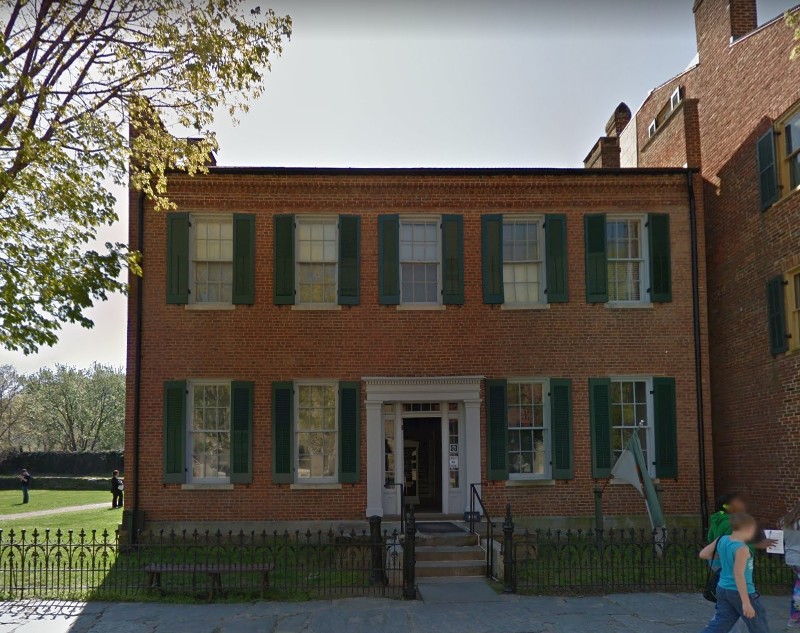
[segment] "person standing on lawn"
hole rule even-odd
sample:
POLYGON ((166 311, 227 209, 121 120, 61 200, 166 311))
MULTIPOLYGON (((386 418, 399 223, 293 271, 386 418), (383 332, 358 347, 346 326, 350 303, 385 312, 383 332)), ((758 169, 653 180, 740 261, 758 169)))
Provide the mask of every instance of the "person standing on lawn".
POLYGON ((22 490, 23 495, 23 499, 22 504, 29 504, 29 488, 31 479, 31 476, 26 469, 23 468, 18 476, 22 490))
POLYGON ((789 538, 789 532, 800 532, 800 501, 779 521, 779 527, 783 529, 785 533, 786 543, 785 557, 787 565, 791 566, 795 575, 795 579, 790 608, 790 616, 787 625, 787 629, 796 629, 800 630, 800 552, 791 544, 794 539, 789 538))
POLYGON ((119 476, 119 471, 115 469, 112 473, 111 483, 112 503, 112 509, 123 508, 123 495, 124 485, 119 476))
POLYGON ((713 618, 701 633, 729 633, 741 617, 745 623, 749 633, 770 633, 765 609, 762 604, 753 582, 753 554, 747 544, 755 538, 758 531, 757 523, 753 517, 745 513, 737 513, 730 516, 731 534, 722 536, 708 544, 699 554, 702 559, 710 561, 717 554, 721 567, 721 573, 717 591, 716 611, 713 618))

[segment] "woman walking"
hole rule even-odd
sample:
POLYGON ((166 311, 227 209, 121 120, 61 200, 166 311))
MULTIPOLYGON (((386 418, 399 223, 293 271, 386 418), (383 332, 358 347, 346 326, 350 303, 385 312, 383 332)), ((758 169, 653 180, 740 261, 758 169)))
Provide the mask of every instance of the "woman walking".
POLYGON ((766 613, 753 582, 753 555, 746 544, 754 538, 758 530, 756 521, 749 514, 739 513, 730 516, 731 534, 722 536, 705 547, 699 554, 702 559, 711 561, 717 555, 721 566, 721 573, 717 591, 716 611, 714 617, 704 629, 702 633, 729 633, 741 617, 744 621, 750 633, 769 633, 766 613))

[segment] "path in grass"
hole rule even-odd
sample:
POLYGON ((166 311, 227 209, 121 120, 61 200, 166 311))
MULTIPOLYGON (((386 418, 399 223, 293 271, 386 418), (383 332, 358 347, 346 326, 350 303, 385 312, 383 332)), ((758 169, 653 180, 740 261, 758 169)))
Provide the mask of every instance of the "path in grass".
POLYGON ((43 510, 4 515, 0 515, 0 521, 12 521, 20 519, 28 519, 34 517, 39 517, 72 512, 76 512, 99 509, 104 507, 108 507, 108 503, 96 503, 92 504, 87 504, 76 506, 63 507, 58 509, 43 510))

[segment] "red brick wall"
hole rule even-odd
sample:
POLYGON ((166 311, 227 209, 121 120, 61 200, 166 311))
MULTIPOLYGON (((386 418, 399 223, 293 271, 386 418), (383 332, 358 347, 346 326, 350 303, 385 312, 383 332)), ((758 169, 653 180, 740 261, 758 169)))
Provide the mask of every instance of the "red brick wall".
POLYGON ((664 141, 641 146, 640 165, 680 165, 688 161, 681 156, 702 153, 702 166, 709 293, 709 314, 716 482, 717 491, 738 490, 749 496, 754 513, 766 521, 773 521, 800 497, 800 377, 800 354, 771 358, 768 341, 765 286, 767 279, 800 264, 800 195, 794 193, 764 213, 760 213, 755 139, 800 98, 800 63, 789 61, 792 38, 781 17, 749 34, 755 25, 755 0, 732 2, 733 18, 728 17, 728 0, 702 0, 696 8, 700 66, 657 89, 638 113, 640 130, 664 104, 676 83, 685 83, 687 96, 698 100, 697 119, 687 119, 685 130, 696 126, 700 134, 663 129, 664 141), (731 34, 741 38, 730 44, 731 34))
MULTIPOLYGON (((440 376, 455 375, 572 377, 574 384, 575 480, 521 489, 494 485, 484 495, 495 514, 510 500, 517 515, 589 515, 593 512, 587 378, 610 375, 663 375, 677 378, 680 478, 663 484, 667 513, 698 513, 698 472, 689 227, 685 175, 566 172, 528 175, 217 175, 171 178, 171 193, 180 210, 257 213, 256 304, 229 311, 200 312, 165 303, 165 218, 147 207, 145 223, 139 504, 150 520, 197 520, 338 519, 363 518, 366 502, 366 456, 362 447, 362 484, 344 485, 342 490, 296 491, 271 483, 270 382, 278 380, 321 378, 356 380, 364 376, 440 376), (237 485, 234 491, 191 491, 162 483, 162 399, 165 380, 216 377, 255 381, 254 476, 252 485, 237 485), (362 217, 361 305, 336 311, 311 312, 273 305, 273 213, 335 212, 359 213, 362 217), (463 213, 465 238, 465 304, 440 311, 400 311, 377 303, 377 215, 387 213, 463 213), (481 274, 480 215, 487 213, 558 212, 568 214, 569 302, 543 310, 505 311, 482 303, 481 274), (615 309, 585 304, 583 214, 601 212, 663 212, 671 214, 673 302, 648 309, 615 309)), ((621 485, 605 493, 608 513, 644 514, 642 499, 621 485)), ((129 388, 134 364, 135 286, 129 305, 129 388)), ((128 391, 128 448, 132 447, 132 387, 128 391)), ((131 243, 136 244, 135 194, 131 194, 131 243)))

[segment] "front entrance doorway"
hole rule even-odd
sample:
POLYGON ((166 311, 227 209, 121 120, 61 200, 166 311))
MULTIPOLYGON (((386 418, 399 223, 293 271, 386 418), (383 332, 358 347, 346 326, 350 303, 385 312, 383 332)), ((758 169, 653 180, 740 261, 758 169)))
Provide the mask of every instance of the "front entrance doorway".
POLYGON ((404 481, 406 493, 406 502, 416 506, 417 511, 438 513, 442 512, 442 432, 441 417, 426 417, 424 418, 407 418, 402 421, 404 448, 404 481))

